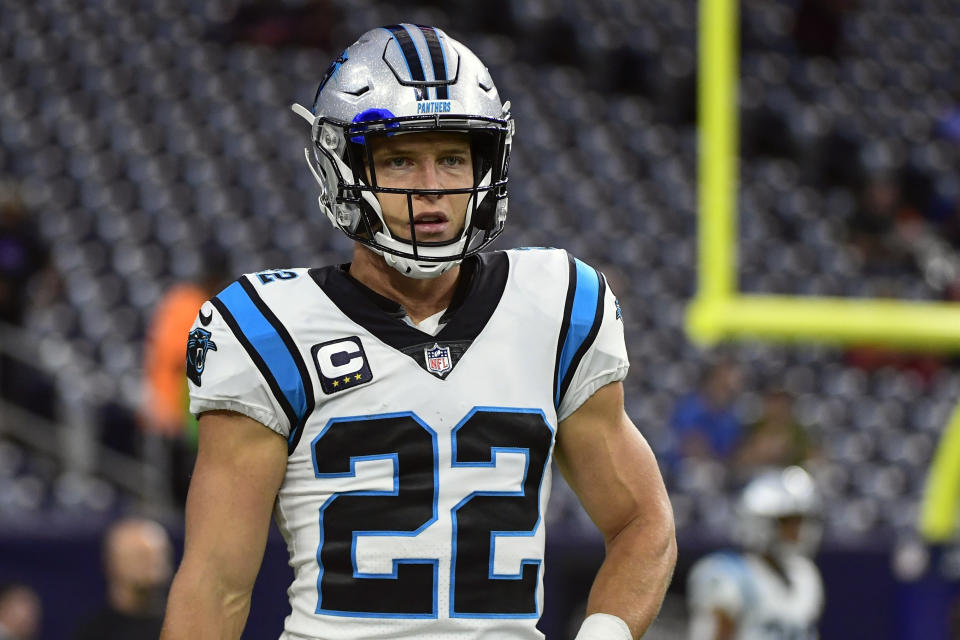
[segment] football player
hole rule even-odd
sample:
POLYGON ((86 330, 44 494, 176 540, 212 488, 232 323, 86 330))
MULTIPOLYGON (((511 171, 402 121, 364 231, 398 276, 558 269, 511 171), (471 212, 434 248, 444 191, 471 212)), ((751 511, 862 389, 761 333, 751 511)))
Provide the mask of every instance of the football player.
POLYGON ((670 578, 676 555, 671 508, 651 449, 624 412, 622 383, 628 364, 618 305, 602 273, 558 249, 482 252, 504 229, 507 212, 507 177, 514 122, 484 65, 470 50, 437 28, 402 24, 369 30, 335 60, 321 80, 312 108, 292 107, 310 126, 309 166, 320 185, 319 207, 333 225, 356 242, 352 263, 318 268, 273 269, 243 276, 203 306, 190 334, 188 365, 192 411, 200 415, 199 455, 187 504, 185 554, 170 594, 163 639, 241 637, 272 514, 286 540, 295 574, 282 639, 534 639, 543 605, 544 520, 554 458, 605 538, 607 555, 594 583, 580 640, 627 640, 640 636, 656 615, 670 578))
POLYGON ((737 536, 744 549, 738 552, 717 552, 700 559, 692 568, 688 581, 688 596, 691 613, 690 640, 811 640, 818 637, 817 628, 823 605, 823 591, 819 571, 810 558, 819 543, 821 527, 819 519, 820 506, 813 482, 807 472, 798 466, 764 472, 749 482, 744 489, 737 506, 737 536))

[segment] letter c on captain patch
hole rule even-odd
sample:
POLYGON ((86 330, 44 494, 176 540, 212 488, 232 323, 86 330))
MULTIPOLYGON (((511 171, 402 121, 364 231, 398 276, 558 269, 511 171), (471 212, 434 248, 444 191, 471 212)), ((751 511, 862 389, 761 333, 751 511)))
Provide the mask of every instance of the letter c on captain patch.
POLYGON ((360 340, 356 335, 351 337, 321 343, 313 346, 311 352, 318 371, 323 391, 328 394, 349 389, 372 380, 372 373, 360 340))

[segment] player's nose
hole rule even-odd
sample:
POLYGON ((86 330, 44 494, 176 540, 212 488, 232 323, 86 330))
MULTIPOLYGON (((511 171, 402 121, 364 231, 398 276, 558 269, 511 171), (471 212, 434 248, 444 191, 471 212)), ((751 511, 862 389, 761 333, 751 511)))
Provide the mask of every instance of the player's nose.
MULTIPOLYGON (((424 162, 420 164, 418 178, 419 188, 429 190, 438 190, 442 188, 440 184, 438 171, 435 163, 431 162, 424 162)), ((434 199, 442 197, 440 194, 419 194, 419 197, 434 199)))

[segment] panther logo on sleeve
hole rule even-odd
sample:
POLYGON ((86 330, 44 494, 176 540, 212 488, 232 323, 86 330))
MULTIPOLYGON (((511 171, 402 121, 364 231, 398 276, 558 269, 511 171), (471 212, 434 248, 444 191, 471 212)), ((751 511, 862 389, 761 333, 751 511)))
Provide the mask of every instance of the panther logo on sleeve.
POLYGON ((207 352, 210 350, 217 351, 217 346, 211 339, 211 332, 198 327, 193 330, 188 336, 186 356, 186 366, 188 378, 198 386, 201 386, 201 376, 204 369, 207 352))

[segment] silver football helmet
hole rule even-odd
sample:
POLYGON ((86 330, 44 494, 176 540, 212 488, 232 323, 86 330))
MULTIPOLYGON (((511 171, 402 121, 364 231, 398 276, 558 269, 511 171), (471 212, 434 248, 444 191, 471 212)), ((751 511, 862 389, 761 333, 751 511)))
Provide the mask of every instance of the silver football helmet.
POLYGON ((767 471, 752 479, 743 490, 736 507, 737 523, 737 536, 741 544, 754 551, 773 554, 792 553, 813 554, 819 544, 822 532, 821 513, 821 503, 813 480, 805 470, 797 466, 767 471), (782 519, 797 515, 801 518, 796 538, 791 540, 783 537, 780 532, 782 519))
POLYGON ((291 108, 311 124, 312 149, 305 150, 306 159, 320 187, 319 206, 334 226, 384 257, 387 263, 411 278, 433 278, 486 247, 502 232, 507 215, 507 173, 514 125, 509 102, 502 103, 487 69, 475 54, 438 28, 400 23, 366 32, 331 64, 318 87, 312 110, 295 103, 291 108), (463 189, 398 189, 378 186, 374 170, 368 177, 365 167, 372 165, 371 137, 437 130, 469 133, 474 171, 474 186, 463 189), (412 196, 470 193, 464 226, 459 236, 448 242, 418 241, 414 230, 412 196), (406 193, 412 238, 397 238, 386 225, 377 193, 406 193))

